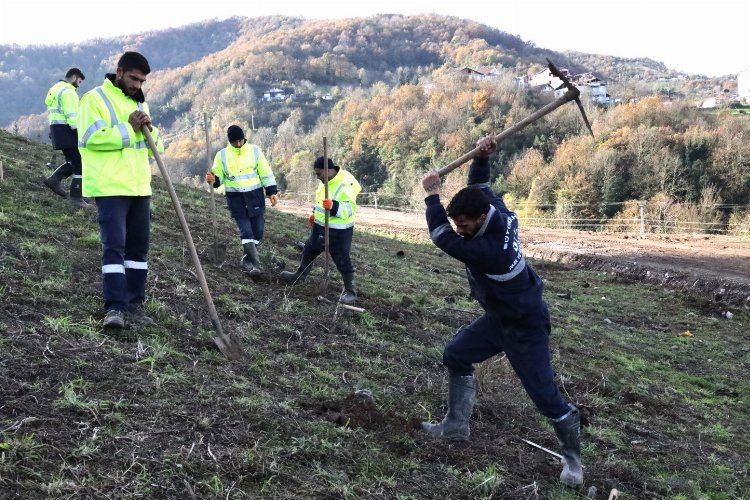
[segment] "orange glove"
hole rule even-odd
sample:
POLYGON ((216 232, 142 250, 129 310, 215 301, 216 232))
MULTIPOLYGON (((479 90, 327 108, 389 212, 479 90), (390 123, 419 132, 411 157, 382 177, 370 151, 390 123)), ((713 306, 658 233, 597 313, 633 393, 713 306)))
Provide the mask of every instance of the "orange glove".
POLYGON ((276 205, 278 201, 279 197, 277 194, 274 194, 269 196, 270 202, 272 207, 276 205))
POLYGON ((323 208, 327 210, 331 210, 333 206, 333 201, 330 199, 327 198, 323 200, 323 208))
POLYGON ((315 218, 314 214, 313 214, 309 216, 308 222, 311 228, 312 227, 314 226, 315 218))
POLYGON ((214 172, 208 172, 205 177, 206 182, 210 183, 208 184, 213 184, 215 181, 215 174, 212 173, 214 172))

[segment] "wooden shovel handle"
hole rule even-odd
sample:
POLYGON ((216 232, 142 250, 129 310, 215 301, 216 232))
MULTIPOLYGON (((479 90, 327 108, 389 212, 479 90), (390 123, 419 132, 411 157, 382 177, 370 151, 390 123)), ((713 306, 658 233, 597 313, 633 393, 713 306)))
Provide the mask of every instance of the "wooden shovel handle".
POLYGON ((203 294, 208 307, 212 323, 217 334, 223 337, 224 335, 208 286, 207 281, 188 226, 180 203, 169 176, 159 154, 148 127, 144 126, 142 131, 151 150, 155 158, 160 171, 165 182, 172 202, 179 219, 184 237, 185 237, 203 294))

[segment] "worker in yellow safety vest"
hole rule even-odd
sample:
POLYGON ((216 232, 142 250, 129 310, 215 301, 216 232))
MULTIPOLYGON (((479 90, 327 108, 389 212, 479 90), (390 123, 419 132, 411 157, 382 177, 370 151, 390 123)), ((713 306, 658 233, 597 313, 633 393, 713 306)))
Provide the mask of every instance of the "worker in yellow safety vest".
POLYGON ((263 273, 257 248, 263 239, 265 223, 265 195, 269 198, 272 207, 278 202, 278 190, 275 177, 260 147, 247 142, 242 128, 237 125, 232 125, 227 129, 228 145, 216 153, 211 172, 206 173, 206 181, 216 187, 224 184, 228 208, 236 222, 244 252, 241 262, 244 270, 253 277, 263 273))
POLYGON ((152 155, 142 131, 145 127, 150 130, 159 150, 164 151, 157 129, 153 126, 142 88, 151 69, 146 58, 138 52, 124 52, 117 64, 116 73, 106 75, 102 85, 84 94, 79 105, 78 128, 79 146, 83 162, 83 194, 96 199, 102 246, 102 262, 105 327, 124 328, 126 320, 131 324, 146 325, 152 324, 153 320, 145 314, 144 306, 150 231, 151 170, 148 158, 152 155))
POLYGON ((65 198, 68 194, 62 186, 62 181, 72 175, 69 191, 71 205, 75 208, 95 208, 82 199, 81 158, 78 148, 77 127, 77 120, 79 100, 77 90, 85 78, 81 70, 77 68, 70 68, 65 75, 65 79, 59 81, 49 89, 45 101, 47 109, 51 141, 54 149, 62 151, 66 161, 57 167, 53 173, 44 180, 44 184, 55 193, 65 198))
POLYGON ((280 276, 284 282, 293 283, 304 280, 310 271, 314 260, 325 248, 325 212, 329 209, 329 250, 332 258, 342 276, 344 288, 339 299, 341 303, 350 305, 355 302, 357 295, 354 270, 350 255, 354 224, 357 207, 356 199, 362 187, 352 174, 338 166, 329 157, 326 169, 324 157, 318 157, 313 164, 315 176, 321 181, 316 193, 316 202, 313 213, 310 217, 312 232, 304 246, 301 262, 296 272, 283 271, 280 276), (323 181, 328 175, 328 189, 330 198, 325 198, 325 189, 323 181))

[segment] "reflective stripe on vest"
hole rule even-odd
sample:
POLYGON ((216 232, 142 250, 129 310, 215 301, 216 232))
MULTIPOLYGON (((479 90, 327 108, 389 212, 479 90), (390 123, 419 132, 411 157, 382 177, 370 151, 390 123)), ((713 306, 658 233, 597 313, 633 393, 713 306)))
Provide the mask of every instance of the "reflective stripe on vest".
POLYGON ((525 260, 523 256, 517 263, 515 268, 509 272, 504 274, 497 275, 485 274, 489 279, 500 282, 508 281, 514 278, 523 271, 526 266, 525 260))
MULTIPOLYGON (((146 141, 139 141, 134 144, 131 144, 126 123, 120 123, 116 115, 113 104, 106 95, 101 87, 97 87, 96 90, 107 108, 110 115, 111 126, 119 131, 122 141, 123 148, 130 147, 137 149, 144 149, 148 148, 146 141)), ((98 130, 107 126, 106 122, 100 119, 93 123, 84 133, 79 142, 79 147, 85 147, 92 134, 98 130)), ((140 102, 136 104, 139 111, 145 110, 140 102)))
MULTIPOLYGON (((226 147, 220 151, 220 156, 225 176, 225 192, 248 192, 260 188, 262 185, 258 177, 257 170, 255 170, 249 174, 243 174, 235 176, 229 176, 228 163, 226 153, 226 147), (226 185, 226 181, 231 181, 233 182, 243 180, 248 180, 250 179, 258 179, 258 181, 248 186, 240 187, 232 187, 226 185)), ((252 147, 256 167, 257 167, 258 155, 255 147, 252 147)))
POLYGON ((50 125, 68 125, 67 119, 62 119, 60 118, 73 117, 77 116, 77 112, 70 113, 66 115, 62 108, 61 102, 63 93, 69 90, 74 90, 64 84, 55 97, 57 108, 50 108, 47 110, 50 125), (52 115, 61 115, 61 117, 55 116, 49 116, 52 115))

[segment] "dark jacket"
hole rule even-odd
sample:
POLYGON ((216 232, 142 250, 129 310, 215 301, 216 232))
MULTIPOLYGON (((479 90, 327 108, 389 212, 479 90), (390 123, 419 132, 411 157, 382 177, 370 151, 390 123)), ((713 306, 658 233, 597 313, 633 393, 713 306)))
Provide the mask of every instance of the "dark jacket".
POLYGON ((549 324, 548 309, 542 298, 543 282, 525 260, 518 236, 518 220, 516 214, 509 211, 502 200, 489 188, 490 172, 488 158, 477 157, 473 161, 469 173, 469 186, 479 187, 490 202, 490 210, 484 224, 474 236, 468 239, 457 234, 449 223, 447 215, 437 194, 426 197, 426 216, 431 238, 435 245, 449 255, 464 263, 472 293, 490 317, 502 324, 512 323, 519 326, 537 327, 549 324))

